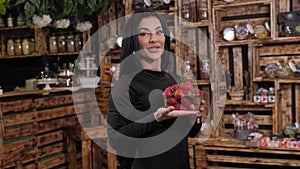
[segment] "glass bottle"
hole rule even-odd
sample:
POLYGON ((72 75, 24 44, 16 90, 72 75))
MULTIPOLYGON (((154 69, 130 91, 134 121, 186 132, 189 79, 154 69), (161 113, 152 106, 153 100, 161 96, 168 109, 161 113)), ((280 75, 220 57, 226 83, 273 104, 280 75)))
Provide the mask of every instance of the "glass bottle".
POLYGON ((17 38, 16 40, 15 38, 14 47, 15 55, 19 56, 22 55, 22 46, 21 39, 17 38))
POLYGON ((56 36, 53 35, 49 37, 49 52, 52 54, 54 54, 58 52, 58 49, 56 36))
POLYGON ((13 18, 10 14, 7 18, 7 27, 13 27, 13 18))
POLYGON ((11 56, 15 55, 14 47, 14 43, 13 39, 9 38, 7 41, 7 55, 11 56))
POLYGON ((30 54, 29 45, 29 40, 26 38, 25 37, 22 41, 22 47, 23 55, 29 55, 30 54))

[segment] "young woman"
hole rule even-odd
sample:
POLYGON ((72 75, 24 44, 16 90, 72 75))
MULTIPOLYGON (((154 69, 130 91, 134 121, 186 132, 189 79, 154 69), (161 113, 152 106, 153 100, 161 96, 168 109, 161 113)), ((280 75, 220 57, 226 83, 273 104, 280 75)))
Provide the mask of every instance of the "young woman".
POLYGON ((163 93, 164 89, 171 85, 176 84, 181 82, 179 77, 166 71, 168 64, 169 57, 171 57, 170 48, 170 39, 167 24, 164 18, 157 13, 145 10, 141 10, 134 13, 129 19, 124 30, 121 53, 120 77, 112 90, 109 100, 109 108, 107 120, 108 128, 109 141, 112 147, 116 150, 119 163, 121 169, 189 169, 188 137, 195 137, 201 129, 201 123, 197 123, 195 119, 201 116, 202 108, 198 111, 191 111, 187 112, 176 110, 171 106, 165 108, 163 93))

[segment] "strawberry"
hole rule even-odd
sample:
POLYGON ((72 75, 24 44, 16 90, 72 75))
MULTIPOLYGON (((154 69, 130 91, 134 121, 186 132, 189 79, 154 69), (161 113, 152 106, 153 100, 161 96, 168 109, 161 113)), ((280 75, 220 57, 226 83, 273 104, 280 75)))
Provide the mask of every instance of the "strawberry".
POLYGON ((195 95, 199 95, 197 96, 202 95, 202 91, 198 89, 195 91, 195 95))
POLYGON ((181 99, 181 104, 185 106, 187 106, 191 104, 193 102, 191 100, 185 97, 181 99))
POLYGON ((182 93, 181 89, 178 88, 175 92, 174 95, 175 99, 180 99, 182 97, 182 93))
POLYGON ((181 104, 180 103, 176 103, 174 106, 174 109, 177 110, 181 110, 181 104))
POLYGON ((167 98, 170 98, 172 95, 172 91, 169 87, 165 89, 164 94, 167 98))
POLYGON ((172 104, 172 106, 176 104, 177 102, 175 98, 171 97, 169 99, 168 97, 166 104, 167 102, 167 105, 171 106, 172 104))
POLYGON ((196 96, 193 98, 193 102, 195 105, 199 105, 200 103, 200 97, 196 96))
POLYGON ((171 87, 172 92, 173 91, 176 91, 178 89, 179 85, 177 84, 173 84, 171 87))

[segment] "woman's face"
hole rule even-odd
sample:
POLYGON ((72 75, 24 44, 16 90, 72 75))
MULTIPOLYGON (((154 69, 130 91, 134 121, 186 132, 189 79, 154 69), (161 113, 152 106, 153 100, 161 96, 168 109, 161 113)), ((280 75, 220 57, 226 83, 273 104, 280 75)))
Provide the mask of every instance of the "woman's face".
POLYGON ((164 33, 161 22, 158 18, 151 16, 146 18, 142 19, 138 27, 138 43, 140 52, 142 56, 141 59, 141 65, 146 66, 142 64, 152 64, 150 65, 156 64, 156 66, 160 66, 161 57, 164 51, 165 39, 164 33))

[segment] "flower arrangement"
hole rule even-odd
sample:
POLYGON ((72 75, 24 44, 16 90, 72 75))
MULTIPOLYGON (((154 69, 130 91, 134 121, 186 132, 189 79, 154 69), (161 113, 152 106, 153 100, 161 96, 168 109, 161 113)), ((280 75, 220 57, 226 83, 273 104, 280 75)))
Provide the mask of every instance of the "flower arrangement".
POLYGON ((190 110, 194 111, 199 109, 202 97, 202 91, 200 90, 190 82, 182 82, 184 83, 176 84, 175 84, 166 88, 163 93, 166 99, 165 102, 165 106, 174 106, 175 110, 190 110))
POLYGON ((258 127, 258 126, 255 122, 253 118, 253 114, 249 112, 244 116, 240 116, 237 112, 237 114, 232 114, 232 118, 234 126, 234 135, 236 139, 241 140, 246 140, 248 135, 252 132, 257 131, 258 127))
POLYGON ((238 113, 234 114, 232 114, 232 118, 234 126, 234 129, 247 130, 252 131, 256 131, 258 129, 258 125, 255 122, 253 117, 253 113, 249 112, 244 116, 244 117, 239 115, 238 113))

